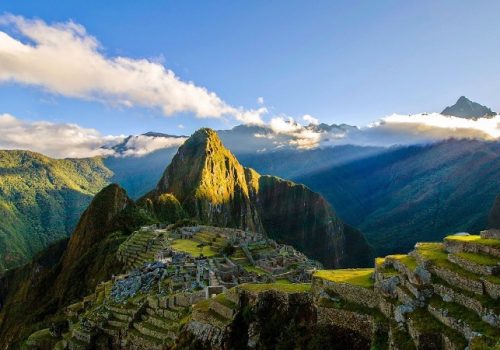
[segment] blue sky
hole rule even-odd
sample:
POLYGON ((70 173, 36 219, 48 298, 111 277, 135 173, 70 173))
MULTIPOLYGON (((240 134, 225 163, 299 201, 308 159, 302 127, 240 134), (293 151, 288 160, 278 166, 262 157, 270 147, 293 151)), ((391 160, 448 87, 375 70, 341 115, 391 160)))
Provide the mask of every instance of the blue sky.
MULTIPOLYGON (((0 12, 40 19, 50 25, 71 20, 85 27, 88 34, 96 38, 101 44, 100 52, 107 57, 119 56, 158 61, 177 75, 183 81, 190 81, 215 93, 227 104, 246 109, 258 109, 257 97, 263 97, 270 116, 277 114, 295 117, 310 114, 323 122, 365 125, 383 116, 394 113, 408 114, 426 111, 439 111, 463 95, 500 111, 498 92, 500 88, 500 33, 497 16, 500 11, 500 1, 359 1, 195 1, 12 1, 6 0, 0 6, 0 12)), ((96 129, 105 134, 136 134, 151 130, 177 134, 188 133, 201 126, 227 128, 240 122, 233 119, 195 118, 190 111, 166 117, 157 107, 128 107, 73 97, 65 97, 40 87, 3 82, 0 86, 0 113, 9 113, 23 119, 73 123, 96 129)))

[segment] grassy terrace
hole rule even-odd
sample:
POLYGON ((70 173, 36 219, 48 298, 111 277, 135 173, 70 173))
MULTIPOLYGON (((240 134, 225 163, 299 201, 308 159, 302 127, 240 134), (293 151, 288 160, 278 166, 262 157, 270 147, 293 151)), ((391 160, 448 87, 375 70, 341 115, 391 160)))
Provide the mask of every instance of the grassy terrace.
POLYGON ((476 244, 498 248, 500 249, 500 240, 496 239, 484 239, 482 238, 478 235, 470 235, 468 236, 448 236, 444 238, 447 241, 452 241, 465 242, 469 243, 476 244))
POLYGON ((448 310, 448 316, 453 318, 462 320, 466 323, 475 331, 477 331, 489 337, 496 339, 500 339, 500 329, 491 326, 485 322, 483 322, 479 316, 475 313, 461 305, 451 302, 444 302, 440 297, 434 296, 429 300, 429 304, 435 308, 444 309, 448 310))
POLYGON ((470 261, 479 265, 489 266, 493 266, 498 264, 499 262, 500 264, 500 259, 484 254, 478 254, 474 253, 462 252, 463 253, 459 253, 453 254, 459 257, 470 261))
POLYGON ((416 250, 419 255, 423 258, 431 262, 435 266, 449 270, 471 280, 480 280, 479 276, 462 268, 448 260, 448 253, 444 249, 443 244, 439 243, 418 243, 416 246, 416 250))
POLYGON ((193 240, 185 239, 178 239, 173 241, 172 245, 172 249, 190 254, 194 257, 204 256, 209 257, 216 255, 217 253, 209 246, 204 245, 204 246, 193 240))
POLYGON ((262 284, 249 283, 240 285, 241 288, 250 292, 257 293, 269 290, 274 290, 283 292, 288 293, 298 293, 309 292, 311 288, 311 284, 307 283, 293 283, 289 284, 281 283, 270 283, 262 284))
POLYGON ((446 326, 440 322, 430 314, 428 313, 426 309, 418 308, 413 312, 408 315, 414 326, 419 332, 424 333, 444 334, 456 345, 461 349, 465 349, 468 344, 467 340, 458 332, 446 326))
POLYGON ((224 294, 219 294, 213 299, 215 300, 219 303, 231 309, 235 309, 237 308, 237 304, 228 299, 227 298, 224 294))
POLYGON ((417 265, 415 258, 406 254, 398 254, 394 255, 390 255, 385 258, 396 260, 400 262, 404 265, 408 267, 412 272, 416 269, 417 265))
POLYGON ((493 309, 497 314, 500 313, 500 303, 486 295, 478 295, 474 293, 469 291, 463 290, 457 287, 451 285, 437 276, 433 275, 432 278, 432 283, 442 285, 453 290, 455 292, 463 295, 472 299, 475 299, 481 303, 481 305, 487 308, 493 309))
POLYGON ((325 270, 319 270, 314 273, 314 277, 338 283, 344 283, 358 286, 366 288, 373 288, 374 282, 372 276, 374 272, 374 268, 361 268, 359 269, 347 269, 325 270))
POLYGON ((261 268, 257 266, 255 266, 248 264, 249 265, 244 265, 243 267, 247 272, 251 272, 255 273, 260 276, 260 275, 264 275, 268 273, 267 272, 261 268))

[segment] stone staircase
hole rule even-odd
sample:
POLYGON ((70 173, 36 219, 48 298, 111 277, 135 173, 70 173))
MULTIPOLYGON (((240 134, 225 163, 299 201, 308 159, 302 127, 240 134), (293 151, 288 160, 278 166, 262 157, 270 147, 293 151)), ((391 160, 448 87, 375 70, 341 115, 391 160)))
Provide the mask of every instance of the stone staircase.
POLYGON ((132 349, 162 349, 169 348, 175 341, 178 335, 176 335, 180 328, 180 320, 186 315, 186 309, 179 307, 172 308, 172 300, 166 297, 149 297, 146 305, 145 312, 141 315, 140 319, 133 323, 127 335, 127 344, 132 349))

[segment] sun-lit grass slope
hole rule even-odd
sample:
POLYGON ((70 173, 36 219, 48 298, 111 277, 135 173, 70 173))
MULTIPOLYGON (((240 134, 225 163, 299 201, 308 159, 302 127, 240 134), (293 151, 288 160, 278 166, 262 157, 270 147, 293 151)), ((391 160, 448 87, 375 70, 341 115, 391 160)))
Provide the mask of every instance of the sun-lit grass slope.
POLYGON ((113 174, 104 165, 101 158, 75 159, 53 159, 34 152, 24 151, 0 151, 0 214, 2 221, 0 228, 0 270, 16 266, 26 261, 35 253, 39 251, 55 240, 65 237, 73 230, 80 215, 89 203, 93 195, 107 184, 113 174))
POLYGON ((326 270, 319 270, 314 273, 314 277, 320 278, 326 280, 338 283, 345 283, 359 286, 367 288, 372 288, 374 283, 373 276, 374 268, 364 268, 362 269, 348 269, 326 270))

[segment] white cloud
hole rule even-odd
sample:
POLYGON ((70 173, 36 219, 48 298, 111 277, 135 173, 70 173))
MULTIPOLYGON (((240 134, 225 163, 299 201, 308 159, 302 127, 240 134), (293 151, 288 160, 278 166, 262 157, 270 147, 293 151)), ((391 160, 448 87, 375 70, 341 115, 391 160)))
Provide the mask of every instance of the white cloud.
POLYGON ((264 98, 262 97, 258 97, 257 99, 257 103, 261 105, 265 104, 264 103, 264 98))
POLYGON ((125 145, 126 150, 120 155, 125 156, 142 156, 157 150, 165 148, 170 148, 174 147, 177 148, 187 139, 184 137, 172 137, 156 136, 136 135, 138 136, 133 136, 128 139, 125 145))
POLYGON ((302 119, 306 122, 310 124, 317 125, 319 124, 319 120, 308 114, 306 114, 302 116, 302 119))
POLYGON ((178 124, 177 126, 179 129, 183 129, 186 127, 182 124, 178 124))
MULTIPOLYGON (((428 114, 423 113, 414 115, 391 115, 383 118, 365 127, 358 127, 346 125, 335 125, 328 127, 319 127, 314 123, 304 126, 297 122, 293 118, 280 116, 272 118, 269 123, 265 125, 268 131, 254 134, 255 138, 272 140, 275 148, 289 147, 303 149, 349 144, 368 146, 380 146, 405 145, 427 143, 454 138, 461 139, 500 140, 500 115, 489 118, 481 118, 474 120, 442 115, 437 113, 428 114)), ((308 121, 305 116, 301 118, 308 121)))
POLYGON ((54 123, 43 121, 23 121, 9 114, 0 115, 0 149, 25 149, 41 153, 50 156, 58 158, 71 157, 87 157, 114 154, 113 150, 100 148, 105 145, 111 146, 123 140, 123 136, 104 136, 94 129, 86 128, 73 124, 54 123))
POLYGON ((248 110, 231 106, 227 104, 213 92, 189 82, 182 81, 174 72, 164 67, 159 60, 137 59, 125 57, 107 57, 103 52, 97 39, 89 35, 83 26, 73 22, 59 23, 49 25, 43 21, 26 19, 20 16, 6 15, 0 17, 0 25, 21 35, 22 39, 16 38, 0 30, 0 81, 39 86, 53 93, 76 98, 94 100, 127 107, 139 106, 160 109, 164 115, 168 116, 176 113, 189 112, 200 118, 212 117, 217 118, 228 116, 246 123, 262 124, 261 116, 267 109, 248 110))

